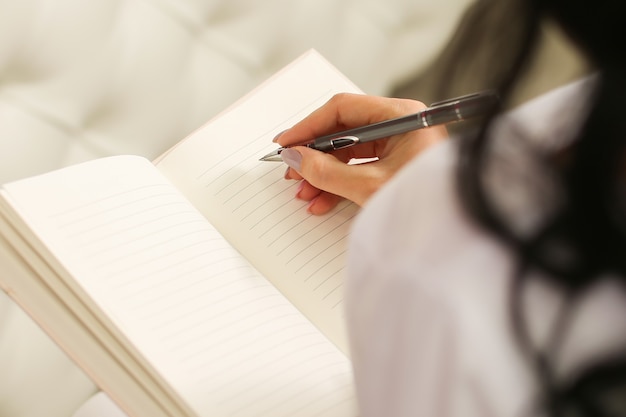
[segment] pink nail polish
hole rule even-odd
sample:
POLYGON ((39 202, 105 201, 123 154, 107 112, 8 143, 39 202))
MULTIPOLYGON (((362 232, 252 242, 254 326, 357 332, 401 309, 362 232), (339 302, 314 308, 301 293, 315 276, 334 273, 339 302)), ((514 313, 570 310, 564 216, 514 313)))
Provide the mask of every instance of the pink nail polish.
POLYGON ((296 190, 296 197, 300 197, 300 194, 304 186, 304 181, 300 181, 296 190))
POLYGON ((277 143, 279 137, 289 129, 286 129, 282 131, 277 134, 272 140, 272 142, 277 143))

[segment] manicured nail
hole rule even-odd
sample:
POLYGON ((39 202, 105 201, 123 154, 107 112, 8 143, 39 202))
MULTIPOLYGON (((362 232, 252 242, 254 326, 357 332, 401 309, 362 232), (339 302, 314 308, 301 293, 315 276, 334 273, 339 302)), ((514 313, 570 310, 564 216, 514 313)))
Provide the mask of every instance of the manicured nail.
POLYGON ((298 198, 300 198, 300 194, 304 186, 304 181, 300 181, 300 182, 297 187, 296 190, 295 196, 298 198))
POLYGON ((290 167, 299 173, 301 168, 302 155, 297 150, 290 148, 285 148, 280 154, 283 161, 290 167))
POLYGON ((272 140, 272 142, 276 143, 277 142, 279 137, 289 129, 285 129, 287 130, 284 130, 278 133, 272 140))
POLYGON ((318 196, 309 201, 309 202, 306 207, 306 211, 310 214, 313 214, 313 207, 316 203, 319 196, 318 196))

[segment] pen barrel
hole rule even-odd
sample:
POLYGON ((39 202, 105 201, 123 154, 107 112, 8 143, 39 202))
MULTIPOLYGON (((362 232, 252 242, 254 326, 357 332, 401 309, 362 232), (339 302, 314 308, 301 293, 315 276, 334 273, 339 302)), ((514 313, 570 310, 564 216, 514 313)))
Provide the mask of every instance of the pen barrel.
POLYGON ((313 143, 306 145, 309 147, 326 152, 338 149, 359 143, 363 143, 403 133, 423 127, 422 122, 419 115, 410 115, 395 119, 383 121, 369 125, 355 128, 317 138, 313 143), (353 142, 343 146, 341 140, 353 142), (354 138, 355 140, 349 139, 354 138))
POLYGON ((497 95, 490 93, 477 93, 438 103, 418 113, 355 128, 317 138, 314 142, 306 145, 311 148, 326 152, 344 148, 354 145, 384 138, 431 126, 447 124, 482 116, 497 102, 497 95))
POLYGON ((422 116, 425 126, 431 126, 445 124, 471 119, 485 115, 488 109, 497 102, 497 96, 494 94, 475 94, 463 98, 449 101, 439 105, 434 106, 424 112, 422 116))

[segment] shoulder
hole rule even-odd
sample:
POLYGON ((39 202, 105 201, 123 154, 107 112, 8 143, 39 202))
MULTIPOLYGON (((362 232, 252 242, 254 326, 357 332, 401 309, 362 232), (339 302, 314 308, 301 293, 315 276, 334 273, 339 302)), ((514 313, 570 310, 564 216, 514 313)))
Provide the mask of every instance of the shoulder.
POLYGON ((408 258, 417 262, 422 255, 425 259, 427 265, 433 265, 459 250, 467 250, 467 241, 483 237, 482 231, 473 221, 465 211, 457 191, 456 170, 458 156, 454 139, 449 139, 428 149, 399 172, 386 186, 373 196, 360 213, 353 227, 350 245, 353 253, 361 253, 373 257, 385 259, 388 265, 396 265, 401 259, 408 258))
MULTIPOLYGON (((377 290, 381 286, 397 285, 399 291, 440 290, 442 297, 454 304, 457 291, 448 291, 448 287, 461 288, 476 298, 464 297, 459 303, 474 303, 490 306, 491 302, 485 304, 485 297, 493 297, 492 301, 499 303, 504 296, 502 292, 513 273, 514 259, 509 250, 473 219, 466 210, 458 192, 457 169, 459 155, 456 142, 463 138, 451 138, 432 147, 414 159, 375 194, 362 210, 354 224, 349 243, 347 297, 353 292, 359 293, 370 285, 377 290), (377 277, 378 271, 387 277, 382 283, 377 277), (444 276, 448 278, 432 280, 434 276, 444 276)), ((591 92, 596 80, 593 75, 544 94, 501 116, 495 123, 495 130, 489 133, 499 136, 494 141, 507 143, 511 129, 517 132, 517 126, 523 126, 536 132, 553 131, 558 139, 569 134, 565 129, 570 125, 564 117, 559 118, 554 115, 565 113, 574 118, 584 110, 585 97, 591 92)), ((505 203, 513 203, 513 213, 520 219, 529 224, 542 208, 535 204, 528 204, 520 209, 518 190, 506 184, 507 179, 495 178, 502 185, 497 191, 503 191, 505 203)), ((519 154, 507 152, 518 160, 519 154)))
POLYGON ((436 298, 440 314, 458 315, 463 309, 476 307, 486 313, 497 304, 498 309, 503 308, 507 283, 513 272, 513 260, 507 249, 475 222, 465 210, 458 194, 456 178, 457 149, 452 139, 431 147, 401 171, 369 201, 357 218, 351 233, 348 255, 347 306, 352 307, 351 300, 369 296, 381 302, 380 309, 386 303, 402 309, 399 299, 404 298, 408 304, 418 297, 436 298), (383 293, 390 297, 386 301, 379 297, 383 293))
MULTIPOLYGON (((481 234, 463 209, 457 191, 456 170, 458 154, 454 141, 463 138, 450 138, 449 140, 432 147, 417 157, 402 170, 368 202, 356 222, 353 231, 353 245, 362 246, 373 245, 377 254, 383 251, 385 256, 394 256, 399 248, 419 241, 438 242, 443 240, 447 244, 461 241, 462 237, 477 237, 481 234), (446 239, 447 233, 453 233, 454 241, 450 242, 446 239), (385 242, 385 246, 375 243, 381 239, 385 242), (417 232, 412 234, 407 231, 417 232)), ((593 75, 553 90, 523 104, 499 117, 494 123, 490 131, 496 148, 504 160, 521 158, 511 139, 519 135, 530 138, 540 147, 561 146, 576 130, 586 109, 587 98, 593 90, 598 76, 593 75)), ((508 194, 506 188, 502 194, 508 194)))

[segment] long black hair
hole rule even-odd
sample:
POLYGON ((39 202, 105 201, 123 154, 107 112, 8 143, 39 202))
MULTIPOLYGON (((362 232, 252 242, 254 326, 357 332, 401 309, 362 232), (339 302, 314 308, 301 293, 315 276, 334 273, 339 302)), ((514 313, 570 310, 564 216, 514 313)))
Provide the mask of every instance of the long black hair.
POLYGON ((460 195, 474 218, 507 245, 516 256, 518 266, 512 290, 511 315, 519 344, 536 374, 539 388, 538 404, 551 416, 626 416, 626 351, 590 363, 573 377, 566 380, 556 377, 555 352, 565 333, 577 301, 595 284, 609 276, 626 289, 626 118, 624 102, 626 95, 626 0, 597 0, 590 2, 578 0, 485 0, 475 7, 488 13, 502 13, 489 28, 483 28, 479 17, 455 52, 455 60, 445 77, 449 80, 453 74, 462 72, 479 53, 490 63, 484 68, 488 86, 498 90, 502 100, 476 134, 460 141, 461 155, 457 182, 460 195), (541 25, 547 18, 556 22, 571 39, 598 74, 590 96, 584 120, 567 146, 547 155, 537 153, 534 161, 545 166, 551 180, 558 188, 559 204, 542 219, 541 225, 531 233, 521 234, 516 230, 511 219, 501 213, 485 182, 485 168, 494 154, 490 151, 494 137, 488 133, 495 116, 502 111, 522 79, 537 49, 541 25), (553 334, 552 348, 533 346, 524 318, 521 296, 531 271, 541 271, 540 276, 562 289, 568 300, 553 334), (487 37, 491 40, 488 54, 477 49, 487 37))

